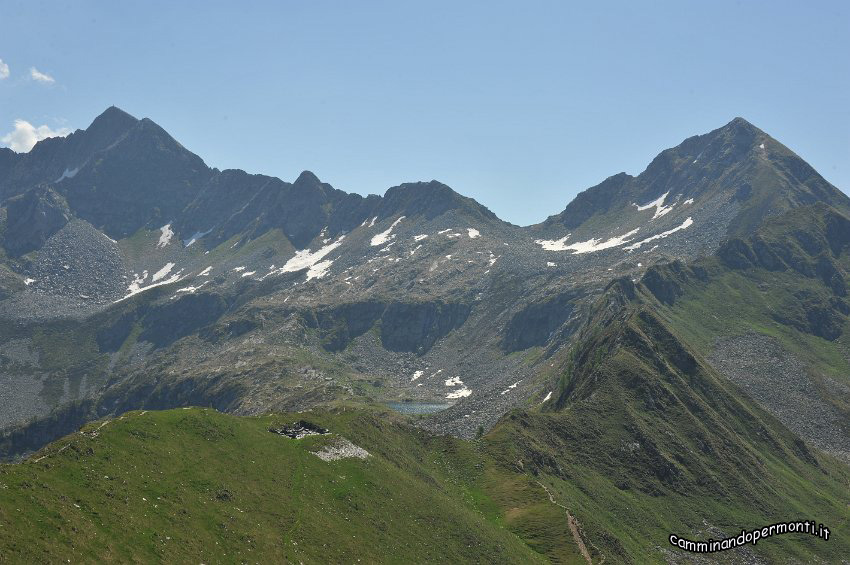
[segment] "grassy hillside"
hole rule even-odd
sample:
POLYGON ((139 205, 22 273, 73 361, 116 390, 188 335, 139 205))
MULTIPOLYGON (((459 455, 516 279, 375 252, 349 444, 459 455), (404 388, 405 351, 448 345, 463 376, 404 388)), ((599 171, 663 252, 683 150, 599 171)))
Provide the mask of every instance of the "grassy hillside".
POLYGON ((21 464, 0 466, 0 556, 16 562, 115 561, 332 563, 337 562, 500 562, 533 563, 542 559, 502 525, 499 511, 479 487, 482 463, 470 445, 447 439, 437 439, 369 411, 302 415, 334 433, 295 440, 267 431, 297 417, 238 418, 203 408, 154 412, 132 412, 117 420, 89 424, 80 432, 56 442, 21 464), (366 460, 352 458, 326 462, 310 452, 336 440, 340 433, 372 454, 366 460))

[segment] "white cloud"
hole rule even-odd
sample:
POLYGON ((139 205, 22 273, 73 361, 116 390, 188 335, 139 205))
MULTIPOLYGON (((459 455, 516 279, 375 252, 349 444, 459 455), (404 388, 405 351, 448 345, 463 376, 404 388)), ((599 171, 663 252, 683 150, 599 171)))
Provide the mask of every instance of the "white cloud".
POLYGON ((0 80, 8 78, 10 74, 10 70, 8 64, 6 64, 1 58, 0 60, 0 80))
POLYGON ((30 72, 30 77, 34 80, 46 84, 52 84, 56 81, 53 77, 45 73, 38 71, 35 67, 31 67, 30 72))
POLYGON ((50 137, 64 137, 71 133, 71 130, 67 128, 61 128, 54 130, 46 125, 42 125, 37 127, 26 121, 21 119, 14 120, 14 130, 2 137, 0 141, 18 153, 24 153, 30 151, 37 142, 50 137))

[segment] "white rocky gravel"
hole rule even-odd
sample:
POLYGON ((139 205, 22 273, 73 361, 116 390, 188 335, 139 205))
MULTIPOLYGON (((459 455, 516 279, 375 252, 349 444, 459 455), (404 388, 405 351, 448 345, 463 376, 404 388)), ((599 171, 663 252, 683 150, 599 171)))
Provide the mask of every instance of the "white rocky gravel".
POLYGON ((324 461, 329 462, 349 458, 366 459, 371 456, 366 450, 354 444, 350 441, 342 437, 338 437, 333 440, 331 444, 327 445, 316 451, 310 452, 324 461))

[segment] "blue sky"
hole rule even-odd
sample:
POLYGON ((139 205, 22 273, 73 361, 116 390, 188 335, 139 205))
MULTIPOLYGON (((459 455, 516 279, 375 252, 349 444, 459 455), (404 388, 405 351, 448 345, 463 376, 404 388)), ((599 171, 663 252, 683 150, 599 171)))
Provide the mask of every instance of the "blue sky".
POLYGON ((271 174, 291 181, 305 168, 344 191, 382 194, 388 187, 407 181, 438 179, 485 204, 505 220, 520 224, 535 223, 561 210, 576 193, 622 170, 637 175, 660 150, 743 116, 793 149, 837 187, 850 191, 850 6, 847 2, 723 1, 586 2, 330 1, 228 2, 3 2, 0 8, 0 137, 8 144, 36 135, 82 128, 111 104, 140 117, 149 116, 210 165, 271 174))

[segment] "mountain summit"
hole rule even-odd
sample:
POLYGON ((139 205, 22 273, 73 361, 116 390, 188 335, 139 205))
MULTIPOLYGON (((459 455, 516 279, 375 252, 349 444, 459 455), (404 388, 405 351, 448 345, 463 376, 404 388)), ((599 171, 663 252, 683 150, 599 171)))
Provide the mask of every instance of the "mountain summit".
POLYGON ((622 172, 579 194, 560 214, 550 217, 542 225, 545 229, 560 225, 567 229, 576 229, 593 217, 629 215, 635 207, 663 198, 661 205, 667 207, 680 203, 693 206, 706 205, 714 208, 721 203, 731 203, 735 209, 730 211, 729 233, 739 235, 751 232, 766 218, 800 205, 823 202, 845 211, 850 210, 850 200, 789 149, 742 118, 735 118, 723 127, 703 135, 688 138, 677 146, 661 152, 637 178, 622 172))

